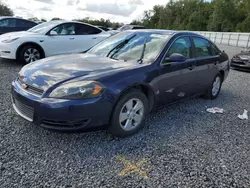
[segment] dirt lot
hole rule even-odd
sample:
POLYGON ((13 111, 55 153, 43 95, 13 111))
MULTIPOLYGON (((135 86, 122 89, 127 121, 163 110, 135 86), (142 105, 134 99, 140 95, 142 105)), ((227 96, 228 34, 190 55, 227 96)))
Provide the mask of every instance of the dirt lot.
MULTIPOLYGON (((33 125, 17 116, 11 106, 10 93, 11 82, 16 76, 21 67, 20 63, 0 60, 0 67, 0 103, 1 107, 0 114, 0 187, 4 188, 25 187, 121 187, 229 187, 250 187, 250 121, 237 119, 238 114, 243 113, 244 108, 250 111, 250 73, 231 70, 228 78, 224 83, 221 94, 218 99, 213 101, 197 98, 165 108, 151 114, 147 119, 146 127, 138 134, 132 137, 123 139, 114 139, 105 131, 86 133, 69 134, 53 132, 33 125), (210 114, 206 112, 206 108, 216 106, 226 109, 224 114, 210 114)), ((222 46, 231 56, 241 50, 237 48, 222 46)))

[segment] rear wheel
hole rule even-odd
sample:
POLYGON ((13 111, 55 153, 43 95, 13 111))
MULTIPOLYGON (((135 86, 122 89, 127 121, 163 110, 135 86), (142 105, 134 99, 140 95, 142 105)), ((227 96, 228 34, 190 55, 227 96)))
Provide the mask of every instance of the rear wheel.
POLYGON ((114 135, 114 136, 123 137, 129 136, 134 134, 140 130, 144 126, 145 118, 149 111, 148 101, 146 96, 141 92, 138 90, 133 89, 128 92, 121 97, 117 103, 114 109, 111 119, 109 129, 110 133, 114 135))
POLYGON ((22 46, 21 51, 20 49, 18 56, 19 54, 19 60, 24 63, 27 64, 40 59, 42 58, 42 54, 40 49, 37 46, 33 45, 27 45, 23 47, 22 46))
POLYGON ((212 99, 212 100, 217 98, 220 92, 222 84, 222 76, 219 72, 215 77, 212 84, 211 85, 207 92, 205 96, 205 98, 212 99))

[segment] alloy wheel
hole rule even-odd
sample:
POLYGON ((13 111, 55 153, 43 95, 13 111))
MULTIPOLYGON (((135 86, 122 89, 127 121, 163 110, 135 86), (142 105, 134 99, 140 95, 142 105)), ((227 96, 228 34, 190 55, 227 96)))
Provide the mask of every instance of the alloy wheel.
POLYGON ((37 49, 33 48, 28 48, 24 53, 24 59, 27 63, 31 63, 32 62, 40 59, 40 53, 37 49))
POLYGON ((136 98, 132 98, 134 99, 131 99, 125 103, 120 112, 119 119, 120 126, 126 131, 130 131, 136 128, 142 121, 144 114, 144 106, 141 100, 136 98))
POLYGON ((217 76, 214 81, 212 91, 212 95, 215 96, 217 95, 220 89, 221 83, 221 78, 218 76, 217 76))

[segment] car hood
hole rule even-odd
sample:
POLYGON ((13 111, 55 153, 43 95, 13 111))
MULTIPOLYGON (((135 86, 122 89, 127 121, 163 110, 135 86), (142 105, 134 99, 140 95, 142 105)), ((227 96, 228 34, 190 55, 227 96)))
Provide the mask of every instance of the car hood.
POLYGON ((240 53, 235 55, 235 58, 240 58, 242 60, 250 60, 250 52, 242 52, 240 53))
POLYGON ((127 62, 115 60, 105 57, 98 56, 91 54, 74 54, 70 55, 64 55, 47 58, 31 63, 23 67, 19 73, 19 78, 24 82, 35 87, 45 90, 54 85, 72 79, 83 76, 89 75, 89 76, 93 75, 100 74, 119 69, 122 69, 138 65, 134 62, 127 62))
POLYGON ((7 33, 0 35, 0 39, 3 39, 14 38, 28 36, 35 36, 39 35, 39 34, 26 31, 22 31, 18 32, 13 32, 7 33))

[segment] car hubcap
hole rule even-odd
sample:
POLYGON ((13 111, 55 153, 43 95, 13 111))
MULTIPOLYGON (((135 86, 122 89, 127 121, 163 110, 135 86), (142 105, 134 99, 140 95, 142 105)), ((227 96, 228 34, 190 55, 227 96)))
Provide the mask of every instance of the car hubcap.
POLYGON ((30 48, 26 50, 24 54, 24 58, 27 63, 29 63, 40 59, 40 54, 38 50, 33 48, 30 48))
POLYGON ((212 93, 213 96, 216 96, 218 93, 220 89, 221 81, 220 77, 218 76, 217 76, 213 84, 212 93))
POLYGON ((144 112, 144 106, 140 99, 133 98, 135 99, 131 99, 125 103, 121 110, 119 117, 119 121, 120 125, 125 131, 129 131, 135 129, 141 122, 143 118, 144 112))

